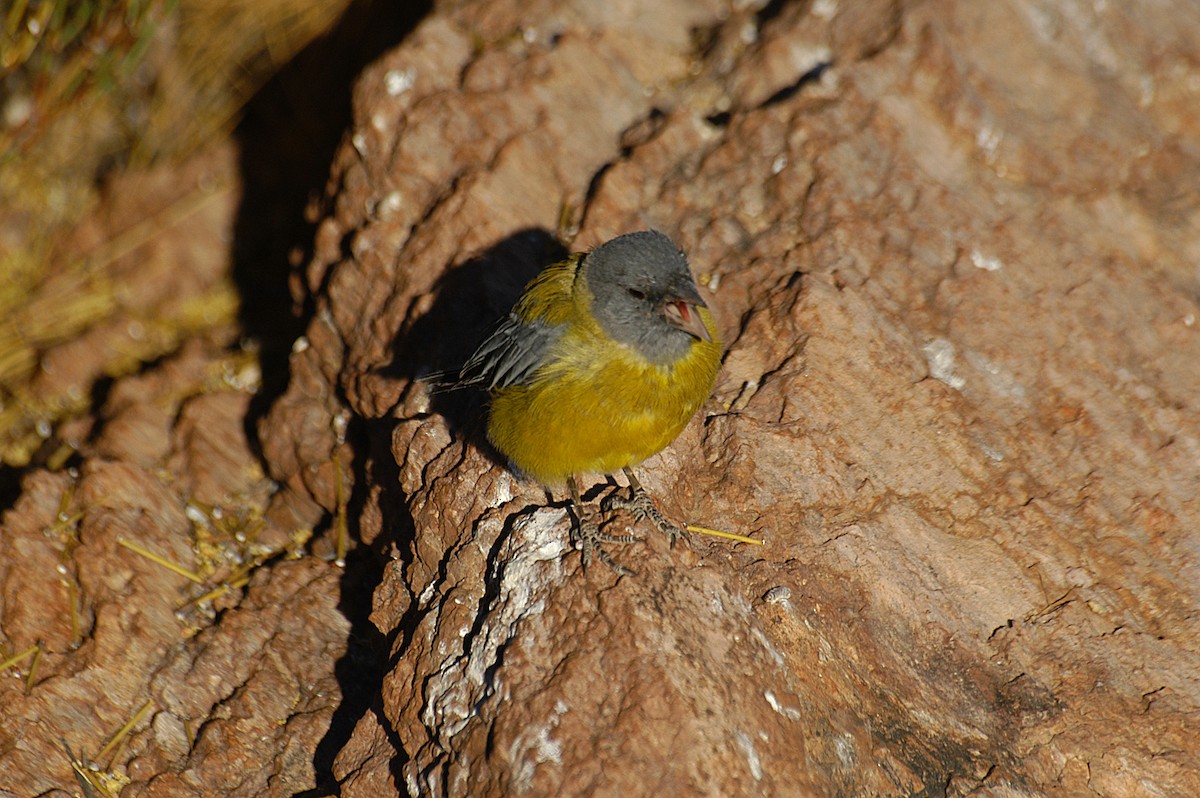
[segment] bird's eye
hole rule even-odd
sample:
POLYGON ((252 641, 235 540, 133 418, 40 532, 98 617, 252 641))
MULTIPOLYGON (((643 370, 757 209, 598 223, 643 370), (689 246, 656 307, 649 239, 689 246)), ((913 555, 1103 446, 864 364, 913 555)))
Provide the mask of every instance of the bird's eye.
POLYGON ((629 288, 627 289, 629 296, 637 300, 643 300, 646 298, 646 294, 642 291, 635 288, 629 288))

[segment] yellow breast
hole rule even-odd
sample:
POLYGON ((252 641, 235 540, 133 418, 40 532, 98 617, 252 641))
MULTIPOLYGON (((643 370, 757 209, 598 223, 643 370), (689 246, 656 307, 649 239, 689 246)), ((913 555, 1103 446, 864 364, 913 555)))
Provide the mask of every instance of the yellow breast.
POLYGON ((487 432, 492 444, 522 472, 545 484, 559 483, 569 475, 585 472, 610 473, 636 464, 666 447, 680 432, 711 392, 720 363, 721 347, 708 309, 700 308, 705 325, 713 334, 714 342, 694 341, 685 356, 665 367, 649 362, 632 349, 609 339, 586 311, 590 298, 570 288, 569 274, 549 275, 540 293, 532 291, 522 300, 526 307, 538 307, 540 317, 553 316, 568 323, 565 334, 554 346, 530 383, 501 389, 493 392, 487 432))

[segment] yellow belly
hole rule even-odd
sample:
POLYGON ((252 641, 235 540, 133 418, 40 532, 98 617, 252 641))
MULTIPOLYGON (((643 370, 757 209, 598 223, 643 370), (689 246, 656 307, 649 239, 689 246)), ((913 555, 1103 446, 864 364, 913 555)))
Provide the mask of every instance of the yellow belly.
POLYGON ((609 342, 585 341, 573 338, 566 340, 531 384, 497 390, 492 397, 487 434, 493 445, 520 471, 547 485, 559 482, 569 475, 585 472, 610 473, 636 464, 665 448, 681 431, 711 391, 720 362, 720 344, 696 341, 688 354, 669 367, 656 366, 626 348, 609 342))

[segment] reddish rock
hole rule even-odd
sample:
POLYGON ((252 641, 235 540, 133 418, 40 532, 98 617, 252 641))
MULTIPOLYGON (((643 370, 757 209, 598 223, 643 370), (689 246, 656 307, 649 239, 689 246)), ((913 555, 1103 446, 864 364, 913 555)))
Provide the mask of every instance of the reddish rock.
POLYGON ((99 417, 95 437, 82 445, 82 466, 69 472, 30 472, 16 505, 5 514, 0 546, 0 623, 6 655, 39 646, 40 659, 18 662, 22 679, 0 680, 0 700, 6 720, 0 735, 0 763, 24 795, 77 787, 63 741, 97 773, 129 782, 125 795, 239 795, 290 794, 314 787, 319 777, 315 752, 343 695, 333 666, 345 650, 350 625, 337 608, 341 570, 314 557, 291 563, 278 555, 297 530, 272 526, 262 518, 271 487, 248 450, 244 432, 249 393, 237 360, 196 342, 147 372, 115 384, 99 417), (205 578, 202 586, 125 546, 124 541, 205 578), (234 581, 239 567, 273 556, 282 561, 252 571, 248 586, 234 581), (98 756, 111 736, 128 721, 135 721, 120 746, 98 756), (228 579, 229 590, 197 605, 195 599, 228 579))
POLYGON ((114 383, 76 475, 32 471, 0 537, 0 618, 7 653, 42 640, 47 651, 29 696, 15 678, 1 684, 0 770, 19 775, 22 794, 75 789, 56 735, 90 754, 147 699, 154 703, 116 759, 133 795, 839 795, 1139 796, 1200 794, 1198 638, 1200 487, 1200 203, 1194 6, 921 3, 609 4, 498 1, 437 8, 356 82, 353 127, 336 154, 311 262, 293 287, 315 312, 291 353, 289 386, 257 428, 269 483, 256 474, 244 428, 249 399, 235 387, 189 393, 203 350, 114 383), (639 575, 580 569, 561 499, 508 474, 483 444, 478 399, 431 391, 417 378, 455 365, 540 265, 615 235, 647 226, 668 232, 685 248, 729 347, 714 395, 683 436, 639 471, 668 515, 765 539, 762 548, 691 535, 673 550, 659 537, 611 550, 639 575), (341 523, 357 542, 346 577, 320 558, 271 560, 207 613, 174 614, 196 587, 115 543, 127 535, 188 567, 212 567, 211 552, 192 545, 193 497, 248 511, 279 544, 322 522, 313 551, 332 554, 341 523), (73 583, 81 596, 77 630, 67 621, 73 583))
MULTIPOLYGON (((328 462, 336 394, 365 425, 362 528, 397 553, 376 592, 375 624, 395 642, 379 717, 365 717, 336 761, 345 796, 378 794, 399 762, 400 791, 442 794, 1065 794, 1189 794, 1200 789, 1200 749, 1180 734, 1200 701, 1195 651, 1197 476, 1197 203, 1189 201, 1198 115, 1180 104, 1200 17, 1183 5, 1130 15, 1123 9, 875 3, 858 8, 790 3, 764 14, 661 3, 652 22, 621 5, 605 12, 500 3, 434 15, 359 81, 353 134, 333 167, 340 194, 320 233, 322 244, 308 273, 319 307, 304 351, 293 357, 293 386, 262 429, 268 451, 298 451, 317 439, 328 462), (463 407, 410 381, 461 356, 537 255, 527 231, 558 231, 561 218, 582 220, 575 249, 649 225, 673 234, 689 254, 730 343, 722 378, 706 410, 672 448, 643 467, 646 479, 669 514, 766 538, 761 549, 696 538, 674 552, 657 540, 615 554, 638 562, 639 578, 580 572, 561 510, 546 509, 541 488, 516 482, 480 448, 479 407, 463 407)), ((279 475, 333 509, 320 458, 298 457, 279 475)))

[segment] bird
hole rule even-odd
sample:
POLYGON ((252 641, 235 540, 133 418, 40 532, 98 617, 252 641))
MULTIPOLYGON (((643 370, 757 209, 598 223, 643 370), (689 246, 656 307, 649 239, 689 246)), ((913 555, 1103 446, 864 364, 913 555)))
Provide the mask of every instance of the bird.
POLYGON ((611 493, 601 504, 601 511, 628 508, 638 521, 648 518, 674 542, 680 531, 665 519, 637 478, 632 468, 671 444, 711 394, 721 365, 722 346, 715 320, 699 292, 685 255, 667 235, 653 229, 625 234, 548 267, 530 281, 510 311, 462 365, 456 385, 480 387, 489 393, 486 437, 517 475, 534 479, 548 489, 565 481, 573 514, 571 536, 586 569, 594 555, 620 573, 633 573, 605 552, 603 543, 630 542, 636 538, 606 534, 585 512, 578 485, 579 474, 624 472, 629 484, 629 497, 611 493))

